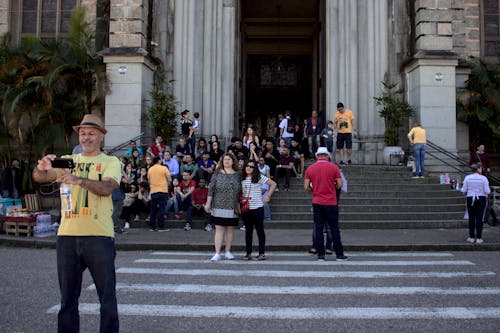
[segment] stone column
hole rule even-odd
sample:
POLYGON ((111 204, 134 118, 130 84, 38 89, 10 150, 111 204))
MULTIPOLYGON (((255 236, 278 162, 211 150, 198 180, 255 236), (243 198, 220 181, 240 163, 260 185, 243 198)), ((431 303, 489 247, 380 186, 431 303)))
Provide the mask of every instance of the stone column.
POLYGON ((360 141, 352 148, 358 152, 353 157, 356 163, 381 163, 381 136, 383 132, 383 121, 378 116, 373 97, 379 95, 381 88, 381 84, 388 69, 388 12, 386 0, 361 1, 341 0, 326 0, 326 116, 327 120, 333 119, 337 102, 342 101, 347 108, 352 109, 355 114, 360 141))
POLYGON ((219 134, 232 134, 234 129, 235 81, 236 2, 232 0, 215 0, 209 1, 183 0, 176 2, 175 8, 174 65, 174 94, 180 102, 179 109, 189 109, 192 113, 201 112, 201 131, 202 135, 219 134))
POLYGON ((416 117, 426 129, 428 139, 440 146, 452 152, 456 152, 457 148, 456 141, 456 68, 458 64, 457 57, 453 51, 453 41, 452 22, 456 12, 450 5, 450 1, 426 0, 416 0, 415 5, 415 39, 416 52, 414 59, 405 69, 407 76, 409 102, 416 110, 416 117))
POLYGON ((2 35, 10 31, 10 29, 9 25, 10 19, 9 14, 10 16, 11 8, 10 1, 8 0, 0 0, 0 35, 2 35))
POLYGON ((110 43, 109 48, 101 53, 106 64, 107 75, 110 83, 109 93, 106 97, 106 112, 105 121, 108 132, 105 145, 109 148, 125 142, 144 132, 146 138, 137 144, 149 143, 151 136, 149 122, 145 120, 145 115, 151 103, 149 94, 153 86, 153 74, 155 66, 151 61, 146 50, 147 1, 111 0, 110 15, 110 43))

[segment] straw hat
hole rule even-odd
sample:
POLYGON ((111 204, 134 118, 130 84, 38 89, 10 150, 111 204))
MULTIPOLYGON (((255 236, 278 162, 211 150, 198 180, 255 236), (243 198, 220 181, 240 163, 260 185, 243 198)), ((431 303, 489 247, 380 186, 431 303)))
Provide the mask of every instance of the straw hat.
POLYGON ((78 133, 80 128, 95 128, 105 134, 107 133, 107 131, 104 127, 103 122, 100 117, 97 116, 92 114, 85 114, 79 126, 73 126, 73 129, 78 133))

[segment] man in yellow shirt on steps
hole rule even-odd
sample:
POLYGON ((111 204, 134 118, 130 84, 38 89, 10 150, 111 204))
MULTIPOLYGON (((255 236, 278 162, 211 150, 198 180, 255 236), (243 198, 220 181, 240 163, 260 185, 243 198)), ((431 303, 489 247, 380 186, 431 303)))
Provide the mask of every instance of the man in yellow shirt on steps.
POLYGON ((424 162, 425 158, 426 138, 426 133, 425 129, 421 125, 419 121, 415 121, 413 127, 408 134, 408 138, 411 144, 413 144, 413 149, 415 157, 415 170, 412 178, 424 178, 424 162))
POLYGON ((343 103, 337 103, 337 111, 334 116, 335 131, 337 132, 337 149, 339 150, 340 160, 340 165, 344 165, 344 145, 347 151, 348 164, 351 164, 352 148, 352 134, 356 139, 357 135, 355 124, 355 119, 352 111, 348 109, 344 108, 343 103))

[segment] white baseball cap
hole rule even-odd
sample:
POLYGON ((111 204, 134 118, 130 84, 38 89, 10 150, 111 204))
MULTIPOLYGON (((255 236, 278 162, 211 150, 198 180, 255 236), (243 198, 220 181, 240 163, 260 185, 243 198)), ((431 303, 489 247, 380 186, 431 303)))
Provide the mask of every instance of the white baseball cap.
POLYGON ((316 150, 318 151, 315 153, 316 156, 321 155, 329 155, 329 153, 326 147, 320 147, 316 150))

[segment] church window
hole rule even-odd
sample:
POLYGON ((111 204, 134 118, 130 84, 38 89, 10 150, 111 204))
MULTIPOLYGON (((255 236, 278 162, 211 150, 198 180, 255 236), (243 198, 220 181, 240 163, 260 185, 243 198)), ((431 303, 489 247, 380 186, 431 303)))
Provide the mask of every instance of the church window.
POLYGON ((500 54, 500 0, 481 0, 481 50, 482 56, 487 57, 495 57, 500 54))
POLYGON ((19 41, 22 37, 29 36, 36 36, 42 38, 57 38, 65 35, 68 31, 68 23, 70 19, 72 10, 79 4, 80 0, 12 0, 11 15, 11 33, 15 41, 19 41))

